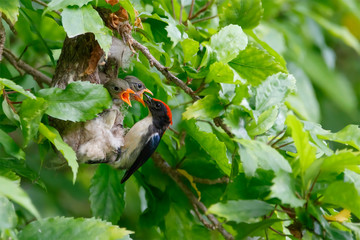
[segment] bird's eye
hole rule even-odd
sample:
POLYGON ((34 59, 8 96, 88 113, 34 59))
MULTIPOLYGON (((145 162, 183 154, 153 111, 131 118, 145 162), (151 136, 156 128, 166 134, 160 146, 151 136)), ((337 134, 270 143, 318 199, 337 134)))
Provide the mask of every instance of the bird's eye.
POLYGON ((116 86, 115 85, 113 89, 116 91, 120 90, 118 89, 120 88, 116 86))
POLYGON ((156 109, 160 109, 161 108, 161 104, 160 103, 156 103, 155 106, 156 109))
POLYGON ((140 83, 137 84, 138 89, 142 89, 143 87, 144 86, 140 83))

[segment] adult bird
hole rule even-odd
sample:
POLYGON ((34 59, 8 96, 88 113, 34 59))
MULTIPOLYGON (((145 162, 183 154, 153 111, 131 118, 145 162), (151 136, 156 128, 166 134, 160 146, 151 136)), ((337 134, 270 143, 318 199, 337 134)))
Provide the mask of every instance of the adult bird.
POLYGON ((161 101, 145 95, 147 98, 145 102, 149 109, 149 113, 147 117, 136 123, 125 136, 124 140, 125 144, 122 148, 118 158, 113 165, 117 168, 126 169, 126 172, 121 181, 123 183, 138 169, 143 165, 156 149, 159 144, 160 140, 164 133, 172 122, 172 114, 168 105, 161 101))

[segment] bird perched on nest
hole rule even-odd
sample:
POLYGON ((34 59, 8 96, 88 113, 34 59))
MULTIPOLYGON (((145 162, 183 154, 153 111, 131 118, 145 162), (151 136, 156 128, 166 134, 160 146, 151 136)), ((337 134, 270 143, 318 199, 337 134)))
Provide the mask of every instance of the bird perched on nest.
MULTIPOLYGON (((67 123, 65 128, 59 131, 65 142, 72 147, 76 154, 79 162, 84 163, 100 163, 104 158, 106 162, 116 159, 117 150, 124 145, 124 138, 125 132, 123 125, 124 113, 127 106, 123 104, 124 102, 129 106, 131 106, 131 98, 139 101, 144 91, 151 92, 144 87, 140 90, 131 88, 128 82, 121 79, 110 79, 103 85, 109 92, 113 100, 113 104, 111 108, 105 110, 94 119, 85 122, 67 123)), ((134 77, 138 81, 142 83, 140 80, 134 77)))
POLYGON ((113 165, 117 168, 128 169, 120 182, 123 183, 139 168, 143 165, 156 149, 160 142, 160 140, 164 133, 172 122, 172 114, 170 108, 163 102, 157 99, 151 98, 145 94, 147 98, 145 102, 149 109, 149 115, 134 125, 125 136, 124 141, 125 144, 118 153, 118 157, 113 165))

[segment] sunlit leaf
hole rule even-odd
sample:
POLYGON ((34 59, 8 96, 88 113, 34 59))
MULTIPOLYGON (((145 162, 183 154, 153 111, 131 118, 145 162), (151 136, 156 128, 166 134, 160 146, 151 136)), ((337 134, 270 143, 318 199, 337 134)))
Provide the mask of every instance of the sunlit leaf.
POLYGON ((214 62, 210 67, 208 75, 206 77, 206 82, 214 81, 219 83, 223 83, 238 84, 242 82, 235 79, 234 78, 234 73, 232 69, 230 68, 228 64, 220 62, 214 62))
POLYGON ((77 6, 81 8, 83 6, 92 1, 93 0, 51 0, 51 1, 48 5, 47 11, 57 10, 62 9, 64 9, 69 6, 77 6))
POLYGON ((254 176, 256 169, 261 168, 268 170, 272 170, 275 172, 282 170, 288 172, 292 172, 291 166, 283 156, 273 148, 266 144, 255 140, 238 139, 237 142, 241 143, 240 144, 239 152, 241 160, 243 164, 244 171, 247 176, 254 176))
POLYGON ((351 213, 349 210, 345 209, 341 210, 338 214, 330 216, 326 215, 325 214, 324 218, 329 221, 334 221, 342 223, 342 222, 347 221, 350 219, 351 213))
POLYGON ((129 239, 128 235, 132 232, 118 226, 111 225, 110 223, 97 219, 92 218, 88 219, 84 218, 75 218, 56 217, 54 218, 48 218, 37 221, 32 222, 25 227, 18 235, 19 240, 31 239, 44 240, 52 240, 59 239, 57 240, 76 239, 106 239, 111 240, 120 239, 129 239))
POLYGON ((27 91, 25 91, 23 87, 10 80, 2 78, 0 78, 0 88, 1 90, 3 86, 5 86, 25 96, 29 98, 35 99, 35 96, 31 93, 27 91))
POLYGON ((257 121, 253 120, 246 126, 246 129, 249 135, 252 136, 260 135, 264 133, 271 128, 274 124, 277 118, 279 112, 277 106, 272 106, 274 107, 270 108, 264 112, 260 115, 257 121))
POLYGON ((349 125, 347 126, 341 130, 335 133, 331 133, 324 135, 317 135, 322 139, 324 139, 341 143, 349 145, 359 150, 360 150, 360 129, 358 125, 349 125))
POLYGON ((291 175, 285 172, 279 172, 273 180, 273 185, 271 188, 271 193, 270 197, 275 197, 280 199, 283 205, 284 204, 288 204, 293 207, 300 207, 304 205, 306 201, 304 199, 300 199, 296 196, 295 191, 296 193, 295 186, 295 179, 291 177, 291 175))
POLYGON ((220 25, 225 26, 231 24, 236 24, 240 25, 244 29, 256 27, 259 23, 262 17, 264 10, 262 6, 261 0, 227 0, 223 1, 219 7, 218 6, 219 11, 220 25))
POLYGON ((112 102, 108 91, 99 84, 93 84, 86 82, 77 81, 67 85, 66 89, 55 88, 43 89, 38 92, 38 96, 44 98, 49 103, 46 113, 51 116, 62 120, 79 121, 83 121, 92 119, 96 117, 98 113, 102 112, 104 109, 109 108, 112 102))
POLYGON ((98 42, 100 46, 107 54, 112 43, 111 32, 109 28, 105 27, 104 23, 97 11, 90 5, 87 5, 80 8, 65 8, 61 14, 63 26, 68 36, 68 37, 72 38, 81 34, 85 33, 90 32, 94 33, 95 38, 98 42))
POLYGON ((26 192, 21 189, 19 185, 8 179, 1 176, 0 177, 0 187, 1 185, 0 192, 0 196, 5 196, 20 205, 26 209, 33 215, 38 219, 40 219, 40 216, 37 210, 26 193, 26 192))
POLYGON ((1 0, 0 3, 0 12, 1 12, 6 15, 7 18, 14 24, 17 20, 19 13, 19 9, 20 5, 19 0, 13 0, 9 1, 5 0, 1 0))
POLYGON ((58 131, 54 128, 50 126, 47 126, 41 123, 40 122, 39 128, 39 132, 53 144, 61 153, 67 161, 72 170, 73 174, 73 182, 75 182, 77 174, 78 168, 78 164, 76 156, 76 154, 73 149, 64 142, 61 137, 58 131))
POLYGON ((8 229, 15 228, 16 224, 17 224, 18 218, 16 214, 14 206, 6 197, 2 196, 0 196, 0 210, 1 214, 0 223, 0 232, 5 231, 3 230, 8 229))
POLYGON ((48 105, 46 101, 45 100, 41 98, 36 98, 38 99, 25 99, 21 105, 21 108, 19 113, 20 117, 20 122, 22 127, 22 131, 24 138, 24 145, 26 146, 32 138, 36 136, 41 119, 46 110, 48 105))
POLYGON ((115 169, 108 165, 102 164, 97 168, 97 170, 91 181, 90 190, 90 195, 89 199, 91 204, 91 209, 94 216, 110 222, 116 224, 120 218, 121 215, 124 210, 125 203, 124 198, 124 185, 120 183, 122 176, 121 171, 115 169))
POLYGON ((242 222, 247 222, 252 219, 257 218, 263 216, 267 214, 275 208, 273 206, 265 202, 257 200, 239 200, 235 201, 229 201, 225 203, 218 203, 213 205, 209 207, 208 212, 212 213, 225 218, 229 221, 242 222))
POLYGON ((192 105, 186 108, 186 110, 183 114, 184 119, 199 118, 204 119, 209 118, 213 118, 219 115, 224 108, 220 103, 219 105, 219 101, 217 97, 213 95, 207 95, 206 97, 197 101, 192 105))
POLYGON ((199 42, 196 41, 192 39, 188 38, 189 39, 183 39, 185 40, 181 41, 181 45, 183 49, 184 57, 184 62, 186 62, 190 61, 197 52, 198 52, 199 48, 199 42))
POLYGON ((245 49, 248 43, 248 39, 245 33, 243 32, 241 27, 236 25, 228 25, 220 30, 217 34, 215 34, 211 37, 210 44, 211 49, 216 52, 217 56, 217 60, 221 62, 226 63, 234 59, 238 55, 240 51, 245 49))

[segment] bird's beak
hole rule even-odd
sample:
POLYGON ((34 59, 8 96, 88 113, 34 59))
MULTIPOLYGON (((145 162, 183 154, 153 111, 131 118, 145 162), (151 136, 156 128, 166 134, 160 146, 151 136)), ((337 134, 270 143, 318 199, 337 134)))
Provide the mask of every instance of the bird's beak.
POLYGON ((126 103, 130 106, 132 106, 131 103, 130 98, 130 94, 132 94, 130 93, 135 94, 135 92, 129 88, 128 89, 119 93, 119 95, 120 99, 126 103))
POLYGON ((142 104, 145 108, 145 103, 143 99, 143 93, 146 92, 152 95, 154 94, 148 89, 146 89, 139 91, 140 92, 134 94, 134 96, 135 100, 141 103, 142 103, 142 104))
POLYGON ((148 105, 149 106, 152 100, 152 98, 146 94, 144 96, 146 97, 145 101, 146 105, 148 105))

